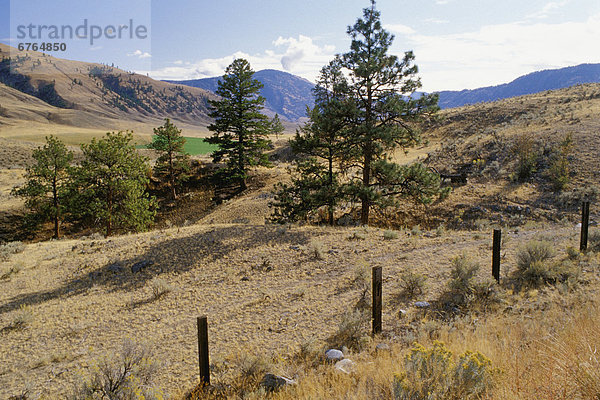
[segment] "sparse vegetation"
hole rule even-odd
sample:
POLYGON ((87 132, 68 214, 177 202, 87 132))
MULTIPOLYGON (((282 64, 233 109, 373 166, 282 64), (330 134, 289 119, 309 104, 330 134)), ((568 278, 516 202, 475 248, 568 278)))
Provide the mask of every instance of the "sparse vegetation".
POLYGON ((123 343, 121 351, 113 356, 107 356, 97 361, 88 377, 83 378, 69 398, 75 400, 113 399, 118 400, 131 400, 138 399, 159 400, 163 398, 162 392, 151 385, 160 367, 158 363, 152 360, 148 349, 141 345, 128 340, 123 343))
POLYGON ((401 297, 408 299, 412 299, 416 296, 424 293, 426 287, 427 277, 411 270, 408 270, 400 275, 401 297))
POLYGON ((0 261, 6 261, 10 259, 12 255, 16 254, 21 253, 25 250, 25 246, 22 242, 18 241, 15 241, 0 245, 0 261))
POLYGON ((448 400, 471 399, 478 399, 488 394, 494 383, 498 370, 492 367, 491 361, 481 353, 468 351, 457 357, 441 342, 435 342, 432 347, 428 348, 416 343, 404 360, 405 371, 396 377, 394 381, 394 398, 398 400, 415 400, 440 399, 448 400))
POLYGON ((157 300, 166 295, 174 290, 173 286, 165 280, 160 278, 154 278, 151 282, 151 290, 152 288, 153 299, 157 300))
POLYGON ((347 310, 342 316, 338 326, 337 332, 327 340, 330 346, 340 349, 346 347, 359 351, 369 342, 368 331, 368 324, 370 320, 370 316, 368 312, 361 310, 347 310))

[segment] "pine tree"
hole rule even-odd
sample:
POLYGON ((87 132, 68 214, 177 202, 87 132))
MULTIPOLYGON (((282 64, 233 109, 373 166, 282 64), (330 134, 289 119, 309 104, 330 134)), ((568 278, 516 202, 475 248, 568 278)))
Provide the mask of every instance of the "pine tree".
POLYGON ((263 86, 259 81, 253 78, 254 72, 247 60, 241 59, 235 59, 227 68, 225 74, 219 83, 216 93, 222 99, 209 101, 212 107, 211 117, 215 118, 215 122, 207 128, 214 133, 212 137, 208 138, 207 142, 218 145, 219 149, 212 154, 213 161, 217 163, 225 161, 226 167, 221 170, 225 179, 237 184, 240 190, 246 189, 249 168, 256 166, 270 166, 266 152, 271 142, 266 137, 273 132, 273 124, 261 111, 266 100, 259 95, 259 91, 263 86))
POLYGON ((70 166, 73 159, 73 153, 67 149, 63 142, 53 136, 48 136, 45 145, 34 150, 32 156, 36 163, 26 169, 26 184, 22 187, 13 189, 13 194, 25 198, 26 206, 33 211, 33 219, 37 222, 53 221, 54 225, 54 238, 60 238, 60 229, 65 211, 64 197, 70 177, 70 166))
POLYGON ((414 124, 423 117, 437 111, 437 95, 424 95, 414 99, 412 95, 422 85, 416 75, 419 69, 413 64, 414 54, 410 51, 405 53, 402 60, 388 52, 395 37, 383 29, 380 19, 380 12, 375 9, 375 1, 371 0, 371 7, 363 9, 363 17, 347 30, 352 40, 350 51, 343 55, 343 66, 349 70, 352 94, 356 107, 353 114, 354 126, 349 135, 348 140, 352 145, 361 174, 353 186, 355 195, 361 200, 361 224, 368 224, 370 207, 375 204, 385 204, 388 200, 383 198, 402 191, 388 188, 399 185, 404 181, 397 174, 401 173, 402 169, 387 165, 391 154, 398 148, 406 149, 418 143, 421 137, 414 124))
POLYGON ((281 184, 276 185, 275 201, 270 205, 275 208, 273 219, 277 222, 302 219, 321 207, 326 206, 328 224, 334 225, 334 209, 344 198, 344 188, 340 178, 340 166, 348 156, 345 136, 351 119, 352 105, 348 98, 348 83, 342 73, 340 60, 337 58, 322 69, 314 90, 315 106, 306 110, 310 120, 296 134, 295 138, 291 141, 291 147, 300 158, 296 163, 295 170, 291 185, 281 184))
POLYGON ((155 202, 146 191, 149 173, 145 158, 138 153, 132 143, 133 137, 131 132, 108 132, 105 137, 99 140, 95 138, 90 143, 81 145, 84 157, 80 167, 76 170, 76 190, 78 195, 74 196, 79 216, 103 225, 107 236, 111 235, 116 230, 131 230, 138 231, 146 229, 152 222, 155 214, 155 202))
POLYGON ((156 162, 154 170, 157 175, 163 177, 167 178, 173 201, 177 198, 176 188, 184 181, 188 178, 187 174, 190 168, 189 156, 184 150, 186 139, 181 134, 181 132, 167 117, 163 126, 154 129, 154 135, 153 140, 147 147, 154 150, 160 154, 156 162))
POLYGON ((271 129, 273 134, 275 134, 277 139, 279 139, 279 136, 285 129, 282 122, 281 121, 278 114, 276 113, 274 117, 271 121, 271 129))

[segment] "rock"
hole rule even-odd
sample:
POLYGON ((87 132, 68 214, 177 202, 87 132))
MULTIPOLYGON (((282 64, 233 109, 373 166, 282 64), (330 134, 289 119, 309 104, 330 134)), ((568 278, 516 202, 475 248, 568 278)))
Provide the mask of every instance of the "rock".
POLYGON ((330 349, 325 352, 325 355, 328 361, 336 361, 341 360, 345 357, 342 351, 335 349, 330 349))
POLYGON ((153 265, 153 262, 149 260, 143 260, 132 265, 131 269, 132 273, 134 273, 141 272, 141 271, 149 266, 153 265))
POLYGON ((108 271, 112 272, 116 274, 121 273, 124 271, 124 267, 119 263, 113 263, 107 267, 108 271))
POLYGON ((407 313, 407 311, 403 309, 400 309, 398 313, 398 317, 400 318, 404 317, 407 313))
POLYGON ((430 307, 430 303, 426 301, 418 301, 413 305, 418 308, 428 308, 430 307))
POLYGON ((241 278, 241 281, 249 281, 250 280, 249 277, 245 276, 241 278))
POLYGON ((343 359, 335 363, 334 367, 336 371, 339 371, 348 374, 352 373, 355 369, 356 363, 349 359, 343 359))
POLYGON ((284 386, 289 385, 295 385, 296 383, 295 381, 287 378, 269 373, 266 373, 263 379, 259 385, 266 389, 269 392, 273 392, 279 389, 284 386))
POLYGON ((385 343, 379 343, 376 347, 376 352, 379 353, 387 353, 391 352, 391 349, 389 345, 385 343))

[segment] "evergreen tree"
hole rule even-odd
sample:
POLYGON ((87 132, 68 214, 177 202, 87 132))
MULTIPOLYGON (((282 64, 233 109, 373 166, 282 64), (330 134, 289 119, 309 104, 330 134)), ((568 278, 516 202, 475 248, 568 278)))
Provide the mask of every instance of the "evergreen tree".
POLYGON ((115 230, 133 230, 138 231, 146 229, 152 222, 155 214, 155 202, 146 191, 149 173, 145 158, 138 153, 132 143, 133 136, 131 132, 109 133, 100 140, 92 139, 91 143, 81 145, 84 158, 76 173, 77 207, 80 217, 91 219, 95 223, 103 225, 107 236, 111 235, 115 230))
POLYGON ((60 228, 65 210, 64 197, 69 180, 70 165, 73 159, 73 153, 67 149, 63 142, 53 136, 48 136, 45 145, 34 150, 32 156, 36 163, 26 169, 26 184, 22 187, 13 189, 13 194, 25 198, 26 204, 33 212, 32 216, 35 222, 53 221, 54 225, 54 238, 60 238, 60 228))
POLYGON ((278 114, 276 113, 274 117, 271 121, 271 125, 272 133, 274 133, 275 134, 277 139, 279 139, 279 136, 284 130, 285 129, 280 119, 278 114))
POLYGON ((280 222, 305 218, 320 207, 327 206, 327 222, 334 226, 334 213, 336 205, 344 199, 343 188, 340 178, 340 165, 348 158, 346 136, 353 107, 348 98, 348 83, 342 73, 340 60, 337 58, 321 69, 321 74, 313 91, 315 96, 315 106, 306 110, 310 120, 297 132, 295 137, 291 142, 291 147, 301 158, 297 161, 291 186, 286 184, 277 184, 275 199, 271 206, 275 208, 273 220, 280 222))
POLYGON ((190 168, 190 163, 189 156, 184 150, 184 146, 186 139, 181 134, 181 132, 167 117, 163 126, 154 129, 154 135, 152 143, 148 144, 148 148, 153 149, 160 154, 156 162, 154 170, 158 176, 167 178, 171 193, 171 197, 175 200, 177 196, 176 187, 188 178, 187 174, 190 168))
POLYGON ((261 112, 265 99, 258 94, 263 85, 253 77, 254 72, 247 61, 243 59, 236 59, 227 68, 225 74, 218 84, 217 94, 222 99, 209 101, 212 107, 211 117, 215 118, 215 122, 207 128, 214 133, 212 137, 208 138, 207 142, 218 145, 219 149, 212 154, 213 162, 225 161, 226 166, 222 171, 224 178, 239 185, 240 190, 245 190, 249 167, 257 166, 270 166, 265 150, 269 148, 270 142, 267 137, 273 130, 273 123, 261 112))
POLYGON ((380 19, 380 12, 375 9, 375 1, 371 0, 371 7, 363 9, 363 17, 347 30, 352 40, 350 51, 343 55, 343 66, 348 69, 351 82, 352 95, 356 107, 352 115, 354 122, 353 129, 349 130, 348 143, 352 146, 360 171, 360 175, 353 186, 355 196, 361 200, 361 224, 368 224, 370 207, 375 204, 384 205, 390 200, 383 198, 401 192, 401 190, 390 189, 385 186, 401 186, 403 169, 390 165, 389 157, 398 148, 406 149, 418 143, 421 137, 414 124, 423 117, 437 111, 437 95, 424 95, 413 99, 413 94, 422 85, 416 75, 419 69, 413 64, 414 56, 412 52, 406 52, 402 60, 388 52, 395 37, 383 29, 380 19))

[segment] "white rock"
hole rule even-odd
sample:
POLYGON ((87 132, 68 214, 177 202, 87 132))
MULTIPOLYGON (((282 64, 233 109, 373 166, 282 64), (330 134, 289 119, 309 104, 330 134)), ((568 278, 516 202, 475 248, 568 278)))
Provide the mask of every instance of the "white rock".
POLYGON ((336 363, 334 367, 336 370, 344 373, 347 374, 354 372, 356 365, 352 360, 348 359, 344 359, 337 362, 336 363))

